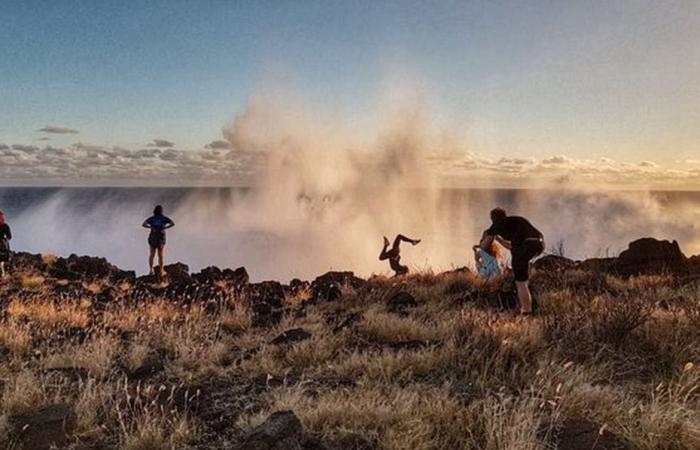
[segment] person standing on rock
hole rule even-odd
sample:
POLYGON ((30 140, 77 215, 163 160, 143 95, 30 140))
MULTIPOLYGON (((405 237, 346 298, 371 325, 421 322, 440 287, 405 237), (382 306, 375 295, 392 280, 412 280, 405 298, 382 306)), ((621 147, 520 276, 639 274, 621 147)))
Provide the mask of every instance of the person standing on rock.
POLYGON ((165 275, 164 268, 164 249, 166 242, 166 230, 173 227, 175 224, 171 219, 164 215, 162 206, 158 205, 154 208, 153 215, 144 221, 142 226, 151 230, 148 239, 148 243, 150 248, 149 261, 149 274, 153 276, 154 272, 153 266, 155 255, 157 251, 159 262, 159 276, 165 275))
POLYGON ((383 248, 379 256, 379 260, 389 260, 390 266, 395 272, 395 276, 404 275, 408 273, 409 271, 408 267, 400 264, 400 245, 401 241, 409 242, 414 246, 421 242, 420 239, 411 239, 399 233, 395 238, 392 247, 389 248, 390 241, 384 236, 384 241, 383 248))
POLYGON ((521 314, 532 314, 532 296, 528 285, 530 261, 542 253, 545 249, 543 234, 526 219, 519 216, 508 216, 504 208, 495 208, 490 213, 492 223, 491 227, 487 229, 480 245, 483 250, 487 251, 495 241, 511 251, 511 262, 515 279, 521 314))
POLYGON ((11 253, 9 241, 13 238, 12 237, 10 226, 6 223, 5 218, 4 212, 0 210, 0 278, 5 278, 6 273, 5 265, 9 262, 11 253))

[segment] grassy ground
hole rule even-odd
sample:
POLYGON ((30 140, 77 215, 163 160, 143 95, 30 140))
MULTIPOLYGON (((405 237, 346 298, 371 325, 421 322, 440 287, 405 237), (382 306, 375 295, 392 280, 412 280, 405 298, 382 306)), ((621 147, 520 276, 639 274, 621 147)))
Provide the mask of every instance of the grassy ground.
MULTIPOLYGON (((69 448, 169 449, 174 448, 229 448, 274 411, 293 410, 308 431, 330 448, 465 449, 521 450, 551 448, 557 427, 570 418, 583 418, 616 435, 634 449, 699 449, 700 441, 700 359, 700 309, 698 285, 680 285, 674 277, 648 276, 625 280, 578 271, 553 274, 537 274, 533 282, 542 313, 528 319, 494 307, 495 294, 509 289, 510 280, 480 281, 465 273, 448 275, 418 274, 399 280, 374 278, 361 293, 347 288, 339 301, 305 304, 305 292, 286 299, 289 308, 279 325, 254 329, 246 302, 232 291, 221 310, 212 313, 197 305, 184 306, 175 298, 158 298, 140 302, 113 302, 99 308, 93 297, 107 287, 95 282, 84 286, 85 298, 59 296, 55 291, 67 282, 34 273, 16 273, 0 284, 2 307, 0 325, 0 448, 13 448, 12 417, 54 403, 69 403, 78 415, 69 448), (399 290, 412 294, 419 305, 401 314, 387 312, 387 300, 399 290), (276 335, 300 327, 312 335, 307 340, 279 345, 269 343, 276 335)), ((127 292, 133 287, 121 284, 119 292, 127 292)))

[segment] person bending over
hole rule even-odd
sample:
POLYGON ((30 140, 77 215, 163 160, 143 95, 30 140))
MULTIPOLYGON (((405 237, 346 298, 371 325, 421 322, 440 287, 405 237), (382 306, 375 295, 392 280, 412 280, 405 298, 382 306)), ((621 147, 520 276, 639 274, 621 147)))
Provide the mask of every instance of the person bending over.
POLYGON ((390 241, 384 236, 383 248, 379 256, 379 260, 389 260, 391 269, 395 271, 395 276, 404 275, 408 273, 409 271, 408 267, 400 264, 400 245, 401 241, 408 242, 415 246, 420 242, 420 239, 411 239, 399 233, 395 238, 392 246, 389 248, 390 241))
POLYGON ((495 208, 490 213, 492 224, 490 228, 486 230, 485 237, 482 241, 481 248, 486 251, 494 241, 510 250, 512 255, 511 262, 514 274, 521 314, 532 314, 532 297, 528 286, 529 272, 529 264, 531 260, 541 254, 545 249, 543 234, 526 219, 519 216, 508 216, 505 210, 501 208, 495 208))
POLYGON ((159 267, 159 276, 164 276, 164 249, 166 242, 166 230, 173 227, 175 224, 171 219, 164 215, 162 206, 158 205, 154 208, 153 215, 144 221, 142 226, 151 230, 148 239, 148 243, 150 248, 149 261, 149 274, 153 276, 154 272, 153 266, 155 254, 158 253, 159 267))
POLYGON ((4 278, 6 274, 6 270, 5 265, 9 262, 11 254, 10 246, 9 242, 12 238, 11 230, 9 226, 6 222, 4 212, 0 210, 0 278, 4 278))

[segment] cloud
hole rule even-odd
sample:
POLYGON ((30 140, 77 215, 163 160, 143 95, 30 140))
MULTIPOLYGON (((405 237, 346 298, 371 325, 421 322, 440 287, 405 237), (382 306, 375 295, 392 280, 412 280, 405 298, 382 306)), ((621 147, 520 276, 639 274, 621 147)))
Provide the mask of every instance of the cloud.
POLYGON ((260 155, 243 154, 232 150, 189 150, 149 148, 131 149, 114 146, 110 147, 80 142, 68 146, 60 147, 19 144, 10 145, 0 144, 0 177, 5 183, 20 184, 74 183, 78 180, 84 184, 167 184, 220 185, 245 184, 261 164, 262 159, 260 155))
POLYGON ((563 155, 556 155, 558 156, 553 156, 542 160, 542 164, 549 165, 549 164, 556 165, 563 165, 568 164, 572 161, 569 158, 563 155))
POLYGON ((642 167, 654 168, 658 168, 659 166, 658 164, 652 161, 643 161, 638 164, 642 167))
MULTIPOLYGON (((0 144, 0 178, 6 183, 70 183, 81 182, 98 184, 102 183, 207 184, 211 185, 246 184, 253 182, 270 158, 266 151, 251 151, 247 142, 239 141, 236 148, 220 148, 223 144, 208 145, 201 149, 183 149, 150 147, 133 149, 80 142, 61 147, 24 144, 0 144)), ((474 152, 448 148, 444 151, 428 142, 425 163, 429 170, 450 186, 530 186, 595 185, 615 187, 674 188, 697 188, 700 177, 700 161, 696 164, 688 163, 680 168, 671 168, 654 161, 616 161, 608 158, 578 159, 562 154, 541 158, 492 157, 474 152)), ((357 148, 353 150, 338 150, 348 152, 347 161, 362 168, 361 173, 372 173, 381 162, 371 149, 357 148)), ((264 147, 254 139, 251 145, 256 148, 264 147)))
POLYGON ((215 140, 205 145, 205 148, 210 149, 227 149, 231 148, 231 144, 227 141, 221 140, 215 140))
POLYGON ((66 127, 54 126, 48 125, 36 131, 39 132, 55 134, 78 134, 79 132, 78 130, 66 127))
POLYGON ((149 146, 147 147, 167 148, 171 148, 175 146, 174 142, 163 139, 153 139, 153 141, 147 145, 149 146))
POLYGON ((24 152, 31 153, 35 152, 39 149, 37 146, 21 144, 13 144, 12 147, 13 150, 18 150, 24 152))

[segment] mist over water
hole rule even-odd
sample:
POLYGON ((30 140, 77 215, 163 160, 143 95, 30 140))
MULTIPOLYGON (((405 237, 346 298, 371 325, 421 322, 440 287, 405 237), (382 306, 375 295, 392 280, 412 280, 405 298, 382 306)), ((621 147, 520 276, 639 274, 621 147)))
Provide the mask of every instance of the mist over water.
POLYGON ((72 253, 103 256, 120 267, 146 271, 147 231, 139 226, 157 203, 163 203, 177 226, 168 232, 167 260, 185 262, 194 270, 211 265, 232 267, 245 265, 254 280, 271 279, 310 278, 330 269, 353 270, 360 274, 389 273, 388 267, 377 259, 383 233, 391 239, 396 232, 422 238, 423 242, 417 246, 402 245, 403 260, 412 268, 440 270, 472 264, 470 247, 488 225, 488 211, 495 204, 502 205, 514 213, 525 215, 544 232, 549 247, 563 239, 566 255, 576 258, 617 254, 631 240, 645 235, 678 240, 686 254, 700 253, 696 216, 692 216, 693 205, 700 199, 699 193, 677 193, 561 192, 541 190, 439 190, 435 192, 413 189, 380 192, 368 199, 364 209, 353 211, 358 199, 323 198, 317 203, 304 197, 289 205, 279 204, 279 210, 264 218, 253 205, 266 195, 263 191, 232 189, 134 189, 112 188, 88 189, 0 189, 0 204, 6 211, 15 236, 14 250, 65 255, 72 253), (399 216, 403 209, 389 210, 384 205, 411 197, 415 202, 404 205, 407 215, 399 216), (431 209, 422 209, 411 205, 426 205, 433 202, 431 209))
POLYGON ((327 117, 315 118, 292 102, 273 102, 258 97, 223 133, 234 151, 248 153, 264 163, 256 170, 251 189, 219 188, 133 188, 0 189, 0 209, 5 209, 15 237, 12 243, 14 250, 67 255, 71 253, 104 256, 116 265, 142 273, 147 269, 147 230, 140 226, 156 204, 162 204, 177 226, 168 232, 167 262, 182 261, 195 271, 210 265, 225 267, 245 266, 254 280, 271 279, 310 278, 329 270, 352 270, 364 276, 374 273, 389 273, 388 265, 378 260, 383 235, 391 239, 398 233, 423 240, 418 246, 402 245, 402 262, 412 269, 442 270, 472 264, 471 247, 489 225, 489 210, 495 206, 504 206, 510 213, 526 216, 544 233, 548 248, 562 241, 567 257, 578 258, 618 254, 631 240, 644 236, 678 240, 686 254, 700 253, 698 193, 669 193, 535 189, 507 190, 444 189, 428 163, 435 150, 446 151, 440 130, 436 130, 420 108, 388 105, 387 120, 379 120, 374 131, 357 132, 327 117))

